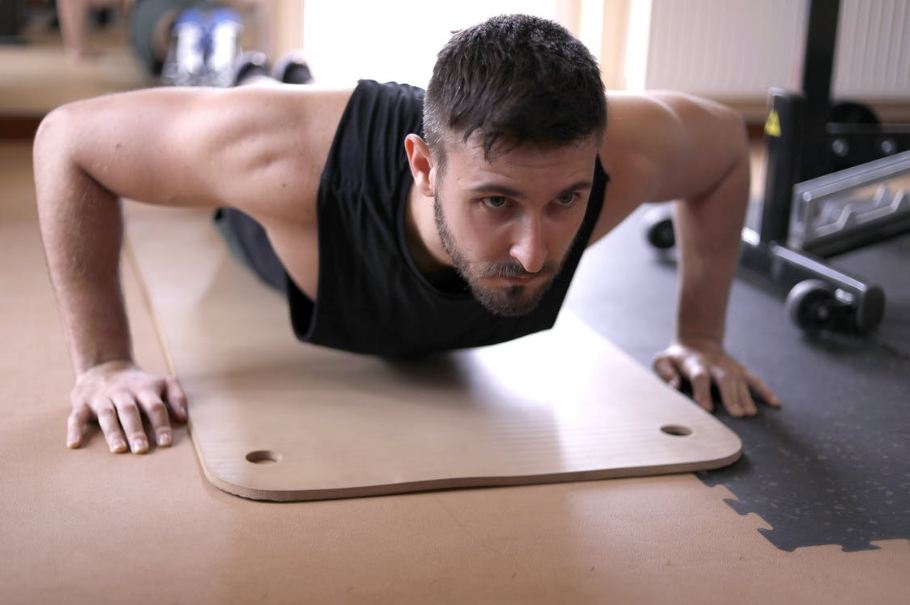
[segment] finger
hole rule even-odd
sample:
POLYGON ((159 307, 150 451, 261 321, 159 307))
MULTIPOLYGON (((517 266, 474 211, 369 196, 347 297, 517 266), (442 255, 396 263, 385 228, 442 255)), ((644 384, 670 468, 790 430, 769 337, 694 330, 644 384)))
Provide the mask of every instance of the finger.
POLYGON ((740 399, 740 392, 735 380, 726 372, 718 372, 716 375, 716 381, 723 405, 732 416, 736 417, 740 417, 745 414, 745 410, 741 404, 740 399))
POLYGON ((659 357, 654 360, 653 364, 653 368, 660 378, 669 384, 674 388, 679 389, 681 381, 678 371, 672 361, 665 357, 659 357))
POLYGON ((776 407, 781 407, 781 402, 774 392, 760 379, 747 371, 746 377, 749 384, 767 404, 776 407))
POLYGON ((114 396, 113 398, 121 424, 127 437, 132 453, 137 454, 147 453, 148 449, 148 440, 143 427, 139 409, 135 401, 131 395, 127 393, 123 393, 114 396))
POLYGON ((188 416, 187 411, 187 398, 176 378, 166 378, 166 398, 170 408, 178 419, 185 422, 188 416))
POLYGON ((75 449, 81 446, 86 426, 91 417, 91 410, 87 405, 83 404, 76 408, 74 408, 68 418, 67 425, 67 447, 71 449, 75 449))
POLYGON ((744 380, 738 381, 738 387, 740 394, 740 401, 743 409, 748 416, 755 416, 757 413, 757 406, 750 393, 747 382, 744 380))
POLYGON ((93 410, 97 417, 101 428, 109 447, 111 453, 124 453, 127 449, 126 441, 121 430, 117 417, 117 412, 112 402, 108 399, 104 398, 92 403, 93 410))
POLYGON ((139 404, 149 419, 155 435, 156 443, 160 446, 170 446, 172 442, 172 435, 168 415, 167 408, 159 396, 153 392, 140 392, 137 396, 139 404))
POLYGON ((712 411, 714 407, 711 392, 711 382, 708 373, 701 363, 692 361, 686 364, 685 370, 688 378, 692 386, 693 397, 697 404, 707 411, 712 411))

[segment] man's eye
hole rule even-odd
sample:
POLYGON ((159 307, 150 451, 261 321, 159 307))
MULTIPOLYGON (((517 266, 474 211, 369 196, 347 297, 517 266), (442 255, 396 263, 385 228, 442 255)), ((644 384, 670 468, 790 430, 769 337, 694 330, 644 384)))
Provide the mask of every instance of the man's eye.
POLYGON ((482 199, 482 203, 489 208, 494 209, 498 209, 502 208, 506 206, 507 202, 506 198, 502 196, 490 196, 482 199))
POLYGON ((556 200, 557 204, 567 207, 574 204, 578 198, 577 192, 571 192, 569 193, 565 193, 559 196, 556 200))

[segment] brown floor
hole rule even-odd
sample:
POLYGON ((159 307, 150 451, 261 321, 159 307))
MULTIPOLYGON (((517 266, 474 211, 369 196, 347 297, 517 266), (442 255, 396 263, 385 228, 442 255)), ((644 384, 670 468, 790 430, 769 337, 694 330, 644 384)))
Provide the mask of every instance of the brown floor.
MULTIPOLYGON (((903 540, 879 541, 880 550, 845 553, 837 546, 803 548, 790 553, 778 550, 756 530, 770 527, 757 515, 738 516, 724 500, 734 495, 723 487, 707 487, 692 474, 555 485, 467 490, 316 503, 272 504, 243 500, 214 489, 204 478, 184 429, 177 430, 175 447, 144 457, 109 455, 97 433, 87 448, 72 452, 64 447, 67 396, 73 379, 45 266, 35 217, 29 143, 0 143, 0 283, 0 330, 5 342, 0 365, 0 602, 13 603, 195 602, 200 603, 300 602, 603 603, 701 602, 706 603, 910 603, 910 544, 903 540)), ((0 47, 0 116, 40 116, 61 103, 148 84, 125 46, 112 43, 95 64, 71 66, 53 41, 37 39, 31 48, 0 47)), ((136 281, 127 274, 126 285, 137 355, 145 366, 162 372, 166 365, 153 322, 136 281)), ((761 153, 754 154, 753 192, 761 191, 761 153)))
MULTIPOLYGON (((790 553, 778 550, 756 531, 768 525, 757 515, 738 516, 723 500, 734 495, 723 487, 707 487, 692 474, 554 485, 452 491, 315 503, 273 504, 248 501, 221 492, 206 482, 184 429, 177 430, 175 446, 144 457, 108 454, 97 433, 85 449, 70 452, 64 445, 67 396, 73 380, 45 267, 35 216, 29 144, 0 143, 0 180, 4 194, 0 212, 0 328, 5 344, 0 361, 0 477, 0 594, 4 603, 184 602, 210 603, 303 602, 601 603, 606 602, 798 603, 910 603, 910 544, 903 540, 879 542, 880 550, 845 553, 836 546, 805 547, 790 553)), ((126 282, 138 360, 152 370, 164 370, 164 354, 137 284, 128 274, 126 282)))

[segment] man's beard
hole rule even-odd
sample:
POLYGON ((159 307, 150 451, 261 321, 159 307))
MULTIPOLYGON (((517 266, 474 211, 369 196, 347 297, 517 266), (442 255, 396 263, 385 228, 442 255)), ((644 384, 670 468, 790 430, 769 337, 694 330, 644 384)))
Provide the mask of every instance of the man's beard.
POLYGON ((444 251, 449 255, 456 270, 466 282, 476 300, 492 313, 501 316, 519 316, 528 314, 537 307, 561 269, 562 262, 549 261, 535 274, 546 280, 534 286, 514 285, 504 289, 484 287, 481 283, 482 278, 505 278, 526 276, 531 275, 514 259, 504 262, 470 263, 456 246, 453 236, 446 222, 438 195, 434 199, 434 214, 436 226, 444 251))

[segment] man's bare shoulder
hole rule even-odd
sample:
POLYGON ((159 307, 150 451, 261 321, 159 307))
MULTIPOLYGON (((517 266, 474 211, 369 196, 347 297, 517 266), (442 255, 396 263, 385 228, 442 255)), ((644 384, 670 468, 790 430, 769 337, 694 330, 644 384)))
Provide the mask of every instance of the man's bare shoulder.
POLYGON ((210 138, 211 152, 221 154, 226 165, 225 176, 232 184, 220 194, 231 205, 246 211, 265 222, 315 222, 315 198, 328 153, 352 90, 310 86, 252 87, 232 89, 224 100, 224 111, 212 129, 227 139, 210 138), (243 179, 233 179, 227 175, 242 175, 243 179))
POLYGON ((601 150, 601 158, 605 165, 619 165, 634 155, 651 156, 667 144, 666 138, 674 135, 679 118, 673 107, 681 97, 680 93, 660 92, 635 93, 622 91, 608 93, 608 124, 601 150))
POLYGON ((604 205, 592 242, 606 234, 642 203, 671 200, 697 189, 702 181, 709 181, 715 164, 722 170, 726 160, 722 157, 727 138, 736 136, 741 119, 729 109, 712 101, 677 91, 649 91, 644 93, 612 92, 608 94, 608 123, 600 151, 601 162, 611 178, 604 205))
POLYGON ((331 142, 351 93, 351 89, 324 89, 308 86, 282 85, 225 89, 183 88, 147 89, 99 97, 66 105, 56 110, 42 122, 38 138, 55 142, 45 146, 56 157, 68 157, 107 190, 120 197, 157 205, 184 206, 234 207, 264 220, 305 223, 313 213, 311 206, 331 142))
POLYGON ((662 147, 668 143, 662 137, 672 136, 674 115, 658 96, 650 94, 611 91, 607 96, 608 102, 607 127, 600 149, 600 160, 611 180, 605 197, 603 209, 589 243, 593 243, 608 233, 640 205, 654 195, 654 174, 663 153, 662 147))

